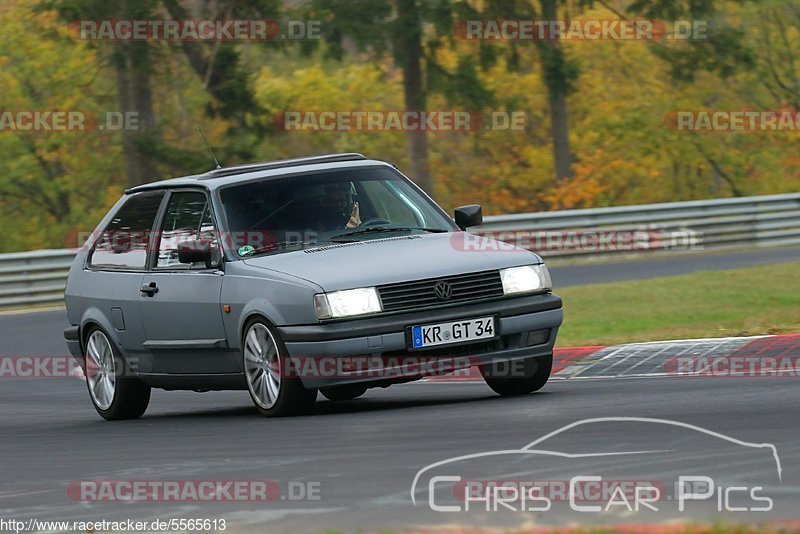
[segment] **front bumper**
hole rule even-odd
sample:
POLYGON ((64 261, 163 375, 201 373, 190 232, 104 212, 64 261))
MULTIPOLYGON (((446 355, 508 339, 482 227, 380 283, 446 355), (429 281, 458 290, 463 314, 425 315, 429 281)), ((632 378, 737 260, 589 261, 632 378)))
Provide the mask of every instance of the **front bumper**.
POLYGON ((305 387, 316 388, 358 384, 382 385, 413 380, 427 375, 442 374, 476 365, 551 355, 563 317, 560 297, 550 294, 513 297, 398 314, 328 322, 314 325, 285 326, 278 329, 289 353, 293 373, 300 377, 305 387), (417 351, 408 351, 406 330, 410 326, 487 316, 496 315, 499 338, 489 342, 476 342, 417 351))

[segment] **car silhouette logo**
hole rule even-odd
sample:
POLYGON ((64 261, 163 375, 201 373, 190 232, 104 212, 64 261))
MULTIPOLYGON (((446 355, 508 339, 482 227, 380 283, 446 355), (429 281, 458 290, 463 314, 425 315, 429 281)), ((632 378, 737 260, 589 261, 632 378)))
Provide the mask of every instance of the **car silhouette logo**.
POLYGON ((441 300, 449 300, 452 296, 453 291, 451 285, 446 282, 442 281, 438 281, 434 287, 434 291, 437 297, 441 300))
MULTIPOLYGON (((575 428, 587 425, 620 422, 659 425, 690 430, 720 440, 719 443, 729 443, 747 448, 768 451, 763 460, 776 469, 778 483, 783 483, 782 474, 783 470, 776 446, 771 443, 753 443, 744 441, 697 426, 682 422, 663 419, 640 417, 600 417, 580 420, 564 426, 529 443, 520 449, 506 449, 481 452, 448 458, 425 466, 417 472, 412 482, 410 496, 413 504, 417 506, 417 494, 432 491, 431 481, 437 478, 425 473, 444 467, 457 472, 464 471, 469 463, 483 459, 490 459, 492 467, 498 465, 504 457, 515 459, 542 457, 554 460, 560 458, 572 459, 605 458, 640 455, 652 458, 647 462, 651 464, 661 455, 680 454, 680 451, 667 448, 641 449, 634 447, 621 450, 590 450, 586 452, 566 452, 553 447, 550 440, 575 428)), ((455 482, 447 477, 439 476, 439 482, 455 482)), ((519 469, 519 464, 514 465, 519 469)))

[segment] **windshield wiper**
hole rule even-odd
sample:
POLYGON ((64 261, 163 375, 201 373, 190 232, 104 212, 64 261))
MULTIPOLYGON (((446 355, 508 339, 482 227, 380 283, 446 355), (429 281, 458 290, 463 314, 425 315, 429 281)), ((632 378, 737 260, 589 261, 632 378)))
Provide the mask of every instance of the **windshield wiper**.
POLYGON ((312 241, 280 241, 282 242, 270 243, 270 244, 240 253, 241 256, 248 257, 253 256, 257 254, 269 252, 277 250, 287 249, 293 246, 300 246, 302 247, 307 246, 316 245, 319 243, 312 241))
POLYGON ((369 227, 339 234, 331 237, 330 240, 334 242, 343 238, 373 233, 379 233, 401 231, 422 231, 432 233, 443 233, 448 231, 447 230, 438 228, 406 227, 370 226, 369 227))

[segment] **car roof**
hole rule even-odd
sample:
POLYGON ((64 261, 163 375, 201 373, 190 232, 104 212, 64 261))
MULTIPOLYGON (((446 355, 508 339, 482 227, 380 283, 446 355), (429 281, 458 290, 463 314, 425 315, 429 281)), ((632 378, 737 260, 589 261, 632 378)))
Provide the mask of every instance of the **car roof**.
POLYGON ((369 159, 359 153, 341 153, 266 162, 219 168, 202 174, 180 177, 158 181, 133 187, 126 190, 126 194, 155 189, 193 187, 202 187, 210 190, 236 183, 262 178, 279 177, 294 173, 380 165, 395 167, 383 161, 369 159))

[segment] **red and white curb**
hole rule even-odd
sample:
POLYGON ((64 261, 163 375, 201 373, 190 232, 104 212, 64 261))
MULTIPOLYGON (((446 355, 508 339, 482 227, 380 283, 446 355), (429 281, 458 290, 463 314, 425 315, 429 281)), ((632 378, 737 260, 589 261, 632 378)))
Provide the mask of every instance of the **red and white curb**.
MULTIPOLYGON (((551 380, 662 377, 800 377, 800 334, 783 335, 679 340, 624 344, 612 346, 590 346, 555 349, 551 380)), ((26 377, 61 377, 68 376, 84 379, 84 372, 70 356, 48 357, 0 357, 0 379, 7 376, 26 377)), ((425 378, 423 382, 473 382, 483 380, 476 366, 444 375, 425 378)))
MULTIPOLYGON (((800 377, 800 334, 677 340, 626 344, 611 346, 592 346, 555 349, 551 380, 580 379, 661 377, 682 376, 709 377, 800 377)), ((453 374, 429 378, 429 382, 470 382, 483 380, 476 366, 453 374)))

